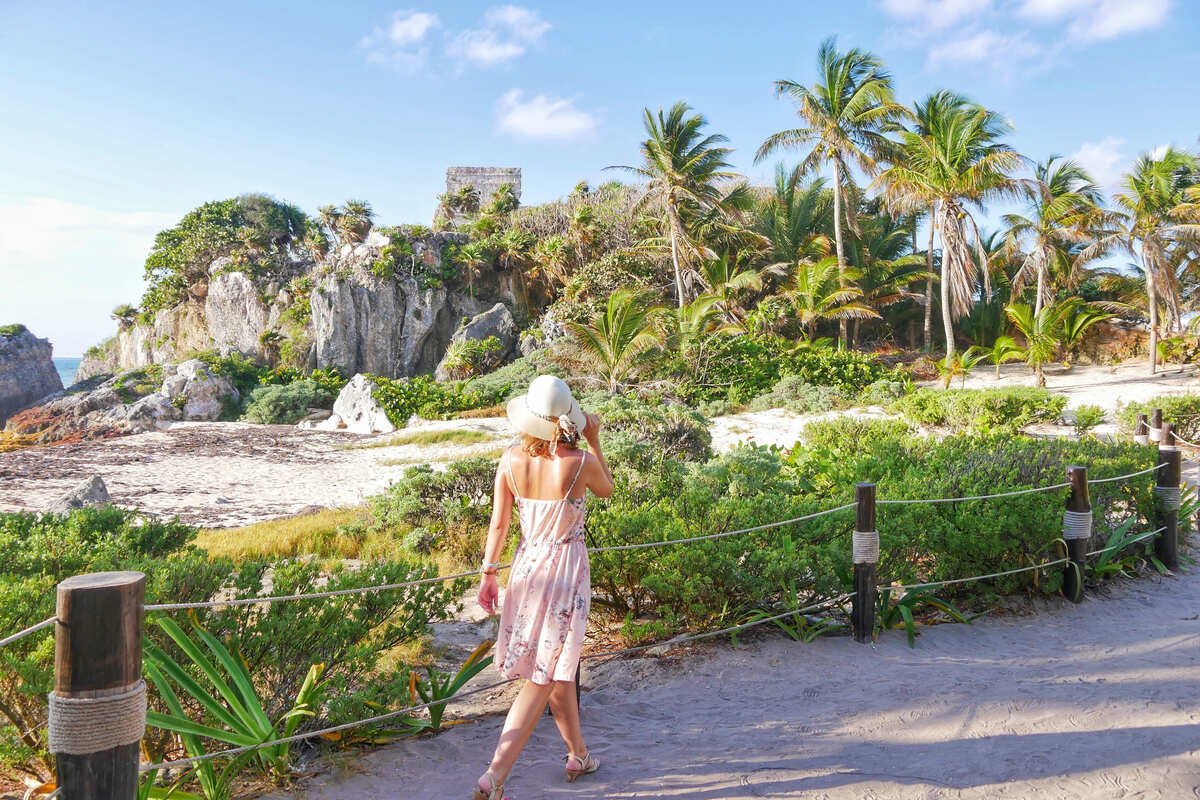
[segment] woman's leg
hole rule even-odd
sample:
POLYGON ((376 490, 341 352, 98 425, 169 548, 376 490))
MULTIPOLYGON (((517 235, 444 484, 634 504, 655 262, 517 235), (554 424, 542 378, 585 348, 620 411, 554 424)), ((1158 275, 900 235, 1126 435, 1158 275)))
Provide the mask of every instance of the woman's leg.
MULTIPOLYGON (((498 785, 505 782, 519 754, 531 735, 540 717, 544 712, 554 684, 540 685, 527 680, 524 684, 508 713, 499 742, 495 750, 489 770, 498 785)), ((486 780, 481 776, 480 787, 487 789, 486 780)))
POLYGON ((554 681, 549 701, 556 725, 570 753, 582 756, 587 753, 581 729, 577 700, 575 681, 554 681))

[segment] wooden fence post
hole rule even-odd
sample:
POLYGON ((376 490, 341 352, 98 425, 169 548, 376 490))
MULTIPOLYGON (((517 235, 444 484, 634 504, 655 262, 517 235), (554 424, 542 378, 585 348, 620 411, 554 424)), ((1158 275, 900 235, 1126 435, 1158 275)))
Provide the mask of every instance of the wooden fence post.
POLYGON ((144 732, 145 696, 142 680, 142 638, 145 577, 141 572, 123 571, 80 575, 66 579, 58 585, 55 660, 55 686, 51 701, 50 736, 52 750, 56 752, 57 777, 63 800, 133 800, 137 797, 140 734, 137 713, 140 706, 140 729, 144 732))
POLYGON ((1138 414, 1134 432, 1134 442, 1144 446, 1150 444, 1148 419, 1146 414, 1138 414))
POLYGON ((1063 537, 1067 545, 1069 563, 1065 566, 1063 578, 1063 591, 1065 596, 1073 602, 1081 602, 1084 590, 1083 581, 1085 560, 1092 527, 1092 512, 1088 487, 1087 468, 1082 466, 1070 466, 1066 469, 1070 492, 1065 507, 1063 537))
POLYGON ((1150 442, 1157 444, 1161 442, 1162 436, 1162 427, 1163 423, 1162 416, 1162 408, 1155 408, 1152 411, 1149 433, 1150 442))
POLYGON ((863 643, 871 640, 874 632, 876 596, 876 567, 879 557, 879 538, 876 526, 876 484, 863 482, 855 485, 856 516, 853 538, 853 568, 854 594, 852 608, 852 627, 856 641, 863 643))
POLYGON ((1171 423, 1166 423, 1163 427, 1163 439, 1159 446, 1157 478, 1155 489, 1157 520, 1157 527, 1167 528, 1155 538, 1155 553, 1166 568, 1172 570, 1178 569, 1178 519, 1180 506, 1181 454, 1177 447, 1171 423))

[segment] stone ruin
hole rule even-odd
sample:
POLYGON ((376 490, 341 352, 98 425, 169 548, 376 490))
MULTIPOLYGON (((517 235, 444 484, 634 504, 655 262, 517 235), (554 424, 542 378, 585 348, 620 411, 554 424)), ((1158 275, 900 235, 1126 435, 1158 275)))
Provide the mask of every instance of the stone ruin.
POLYGON ((502 184, 510 184, 515 197, 519 200, 521 196, 521 167, 448 167, 446 173, 446 193, 451 196, 464 186, 473 186, 478 194, 481 207, 486 205, 502 184))

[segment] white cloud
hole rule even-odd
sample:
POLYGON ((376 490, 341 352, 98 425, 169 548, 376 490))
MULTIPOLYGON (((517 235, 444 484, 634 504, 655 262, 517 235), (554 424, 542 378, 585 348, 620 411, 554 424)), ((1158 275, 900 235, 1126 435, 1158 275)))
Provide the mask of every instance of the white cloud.
POLYGON ((589 133, 596 128, 596 120, 592 115, 576 108, 573 100, 553 97, 545 94, 537 94, 526 99, 524 90, 512 89, 504 94, 497 103, 497 129, 521 138, 544 139, 569 139, 589 133))
POLYGON ((1096 142, 1086 142, 1068 158, 1076 161, 1088 171, 1097 184, 1103 187, 1110 193, 1119 187, 1129 159, 1123 151, 1124 139, 1110 136, 1096 142))
POLYGON ((0 263, 30 265, 53 263, 66 255, 88 251, 131 258, 139 262, 145 258, 157 232, 177 222, 178 216, 157 212, 113 212, 47 197, 36 197, 14 203, 0 204, 0 263))
POLYGON ((360 41, 360 47, 365 50, 367 59, 372 63, 385 64, 404 69, 416 69, 424 64, 428 56, 428 47, 424 43, 429 32, 440 25, 439 17, 433 13, 409 9, 394 12, 388 25, 376 27, 360 41))
POLYGON ((975 34, 931 47, 928 53, 928 60, 931 64, 950 63, 968 63, 1001 60, 1008 62, 1026 59, 1037 55, 1042 51, 1023 34, 1011 35, 1000 34, 994 31, 986 30, 975 34))
POLYGON ((1165 20, 1171 5, 1171 0, 1023 0, 1018 12, 1024 16, 1043 22, 1069 21, 1068 31, 1073 39, 1088 41, 1108 39, 1121 35, 1160 26, 1165 20))
POLYGON ((484 27, 465 30, 451 38, 445 50, 449 56, 467 60, 485 67, 495 66, 523 55, 529 47, 537 42, 552 27, 536 12, 514 4, 490 8, 483 16, 484 27))
POLYGON ((977 16, 991 9, 991 0, 882 0, 883 11, 891 16, 902 19, 915 21, 926 27, 933 28, 945 28, 969 17, 977 16))

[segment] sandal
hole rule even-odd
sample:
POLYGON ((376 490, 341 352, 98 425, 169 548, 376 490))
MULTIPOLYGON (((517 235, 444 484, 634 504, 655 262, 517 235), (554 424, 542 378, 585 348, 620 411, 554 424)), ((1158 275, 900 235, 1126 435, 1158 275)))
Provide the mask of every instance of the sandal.
POLYGON ((593 773, 598 770, 600 763, 597 759, 593 758, 590 752, 581 757, 568 753, 566 760, 566 770, 568 782, 573 782, 580 776, 593 773), (573 767, 573 763, 578 766, 573 767))
POLYGON ((472 796, 472 800, 504 800, 503 796, 504 784, 497 785, 494 778, 489 770, 484 776, 489 784, 490 791, 486 793, 479 787, 477 783, 472 796))

